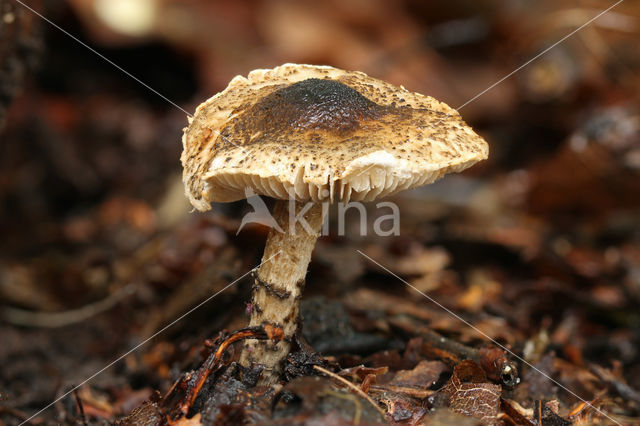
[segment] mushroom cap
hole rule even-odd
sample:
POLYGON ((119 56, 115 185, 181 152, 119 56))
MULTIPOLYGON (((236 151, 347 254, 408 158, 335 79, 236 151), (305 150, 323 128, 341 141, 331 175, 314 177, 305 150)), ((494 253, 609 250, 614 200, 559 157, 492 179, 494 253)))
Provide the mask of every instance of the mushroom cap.
POLYGON ((431 97, 412 92, 358 72, 347 71, 327 66, 285 64, 273 69, 260 69, 250 72, 248 77, 236 76, 226 89, 199 105, 184 131, 182 161, 186 194, 193 206, 202 211, 210 210, 210 202, 231 202, 256 194, 300 201, 369 201, 407 189, 433 182, 447 173, 461 171, 488 156, 488 144, 469 127, 455 110, 431 97))

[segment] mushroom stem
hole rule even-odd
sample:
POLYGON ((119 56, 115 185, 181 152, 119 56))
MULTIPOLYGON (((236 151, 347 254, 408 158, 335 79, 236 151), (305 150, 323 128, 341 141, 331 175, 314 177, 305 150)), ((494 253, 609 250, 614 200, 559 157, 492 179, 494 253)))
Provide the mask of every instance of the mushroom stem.
POLYGON ((268 324, 282 328, 284 334, 283 339, 276 343, 270 340, 247 340, 240 359, 241 365, 247 367, 253 364, 263 364, 264 368, 259 385, 269 385, 277 382, 282 370, 282 362, 289 352, 292 339, 298 327, 299 302, 301 297, 308 265, 327 210, 320 203, 305 203, 277 200, 273 215, 280 229, 272 228, 269 233, 263 257, 263 263, 257 272, 253 291, 250 327, 268 324))

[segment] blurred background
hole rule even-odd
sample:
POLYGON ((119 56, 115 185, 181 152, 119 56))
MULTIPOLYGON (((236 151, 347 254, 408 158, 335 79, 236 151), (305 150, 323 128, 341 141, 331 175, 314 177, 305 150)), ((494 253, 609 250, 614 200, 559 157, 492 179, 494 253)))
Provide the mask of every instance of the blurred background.
MULTIPOLYGON (((234 236, 246 203, 216 206, 211 214, 190 213, 181 182, 181 134, 189 111, 220 90, 236 75, 289 62, 320 64, 361 71, 461 108, 461 116, 490 143, 490 159, 463 174, 395 197, 402 210, 401 236, 385 239, 369 236, 326 237, 319 243, 309 277, 309 293, 341 298, 370 285, 383 292, 392 287, 352 250, 361 248, 445 304, 473 316, 488 334, 518 348, 543 331, 560 356, 579 366, 587 358, 610 366, 614 358, 629 384, 640 386, 639 315, 635 307, 640 301, 640 6, 628 0, 476 99, 477 95, 615 2, 588 0, 445 1, 396 0, 307 1, 111 0, 28 1, 24 3, 118 65, 111 64, 13 0, 0 0, 0 391, 0 404, 31 413, 256 264, 267 232, 257 224, 234 236), (125 74, 120 67, 163 96, 125 74)), ((207 305, 93 382, 83 395, 104 418, 125 414, 157 389, 165 390, 178 373, 196 358, 193 348, 222 329, 243 327, 250 283, 246 282, 207 305)), ((365 295, 359 294, 346 305, 350 314, 362 307, 365 295)), ((478 338, 457 327, 453 333, 470 343, 478 338)), ((64 406, 48 416, 64 416, 64 406)))

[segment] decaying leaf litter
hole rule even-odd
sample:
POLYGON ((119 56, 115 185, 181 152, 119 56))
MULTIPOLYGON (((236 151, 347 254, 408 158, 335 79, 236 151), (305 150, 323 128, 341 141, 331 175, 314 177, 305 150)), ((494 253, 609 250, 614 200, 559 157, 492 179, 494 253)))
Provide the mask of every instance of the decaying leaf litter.
MULTIPOLYGON (((400 237, 357 237, 357 216, 345 235, 322 237, 315 250, 302 303, 303 335, 287 364, 287 383, 280 389, 261 390, 251 386, 255 376, 230 363, 242 343, 230 345, 200 391, 183 422, 371 422, 545 424, 611 422, 516 359, 520 383, 510 390, 481 366, 479 354, 488 341, 356 252, 364 253, 457 314, 619 422, 633 425, 638 414, 637 272, 639 263, 637 213, 637 79, 624 18, 636 16, 632 7, 618 10, 617 30, 598 26, 582 37, 605 40, 608 47, 586 54, 580 40, 563 45, 564 55, 549 57, 462 110, 463 116, 491 142, 492 156, 488 164, 461 177, 396 200, 403 212, 400 237), (568 60, 574 72, 558 82, 545 72, 568 60), (444 337, 444 348, 433 344, 444 337), (541 86, 540 75, 551 77, 541 86)), ((99 97, 80 97, 94 82, 81 76, 101 75, 115 87, 138 90, 95 63, 84 71, 44 59, 40 61, 59 68, 57 93, 40 79, 15 100, 3 135, 2 224, 5 249, 2 264, 2 422, 16 424, 77 384, 122 353, 258 264, 267 229, 252 225, 235 236, 246 205, 219 206, 214 217, 187 215, 177 185, 179 146, 174 145, 185 116, 147 95, 132 103, 123 92, 94 88, 99 97), (59 322, 67 327, 42 328, 59 322)), ((209 357, 233 332, 246 327, 251 280, 246 278, 41 415, 45 422, 145 421, 150 424, 173 413, 184 393, 168 391, 187 374, 200 371, 209 357)), ((346 68, 362 70, 439 98, 464 101, 517 65, 567 27, 561 5, 544 8, 518 17, 526 24, 514 31, 500 26, 512 11, 466 11, 495 32, 442 48, 443 30, 429 29, 429 44, 406 43, 374 73, 355 55, 346 62, 337 53, 306 51, 308 56, 346 68), (479 78, 463 80, 474 88, 441 84, 442 67, 456 69, 455 60, 464 56, 479 78), (488 53, 480 60, 464 51, 470 47, 488 53), (434 83, 416 78, 430 68, 434 83), (541 32, 524 34, 528 26, 541 28, 541 32), (461 94, 442 96, 455 87, 461 94)), ((351 24, 355 16, 337 6, 331 11, 283 7, 267 7, 270 19, 286 16, 332 23, 357 51, 366 40, 351 24)), ((374 33, 390 47, 423 29, 414 19, 424 16, 417 5, 376 6, 407 24, 406 34, 374 33)), ((57 35, 44 31, 44 45, 74 60, 93 61, 57 35)), ((279 44, 274 24, 262 24, 254 29, 280 49, 293 49, 293 45, 279 44)), ((372 28, 384 28, 374 13, 361 19, 372 28)), ((184 99, 202 99, 183 87, 174 89, 184 99)), ((203 59, 215 55, 203 46, 192 55, 203 59)), ((218 8, 239 21, 251 15, 218 8)), ((442 15, 428 26, 448 23, 452 15, 442 15)), ((226 81, 217 81, 205 95, 220 91, 226 81)), ((234 68, 228 76, 265 64, 234 68)), ((72 25, 70 12, 57 12, 72 25)), ((252 43, 248 33, 236 42, 252 43)), ((169 52, 183 49, 174 40, 169 52)))

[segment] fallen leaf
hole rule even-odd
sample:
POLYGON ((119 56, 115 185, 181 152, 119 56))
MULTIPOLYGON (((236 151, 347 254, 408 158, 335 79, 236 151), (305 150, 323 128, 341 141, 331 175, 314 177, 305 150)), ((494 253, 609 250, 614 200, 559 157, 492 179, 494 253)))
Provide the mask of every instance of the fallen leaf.
POLYGON ((428 361, 424 360, 419 362, 417 366, 411 370, 400 370, 388 384, 394 386, 409 387, 421 389, 427 389, 437 383, 442 373, 443 373, 449 370, 447 365, 440 361, 428 361))
POLYGON ((497 424, 500 405, 501 386, 487 382, 487 378, 484 372, 478 364, 470 360, 464 360, 457 365, 450 380, 435 394, 428 399, 437 406, 443 404, 448 406, 455 412, 480 419, 481 423, 487 425, 497 424))

